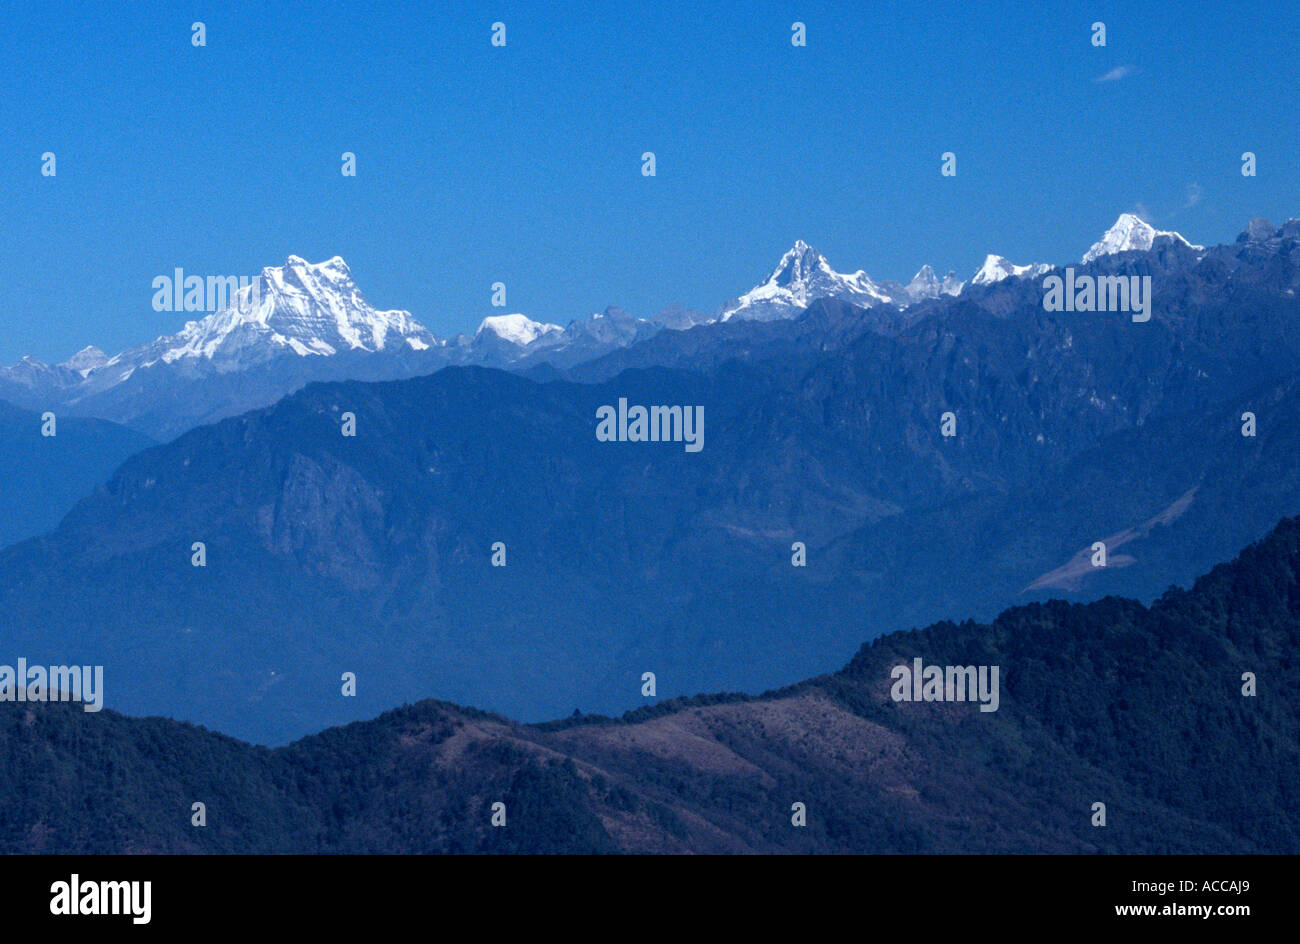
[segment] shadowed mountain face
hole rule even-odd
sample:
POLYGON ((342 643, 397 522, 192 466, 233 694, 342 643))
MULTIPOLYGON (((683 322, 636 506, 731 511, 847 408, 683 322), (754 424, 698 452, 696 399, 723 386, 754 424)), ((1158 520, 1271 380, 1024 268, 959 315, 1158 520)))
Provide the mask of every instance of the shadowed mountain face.
POLYGON ((107 479, 122 460, 154 443, 148 437, 108 421, 56 415, 52 426, 38 414, 0 401, 0 528, 0 547, 52 530, 75 503, 107 479), (42 435, 43 426, 54 435, 42 435))
POLYGON ((1300 520, 1290 518, 1232 562, 1148 607, 1113 597, 1083 606, 1056 602, 1014 608, 987 625, 970 621, 887 635, 862 648, 843 670, 759 697, 711 696, 661 704, 615 720, 587 717, 534 727, 442 702, 425 701, 268 751, 176 721, 84 713, 78 705, 0 703, 0 757, 10 781, 0 800, 0 848, 7 852, 933 852, 1294 853, 1300 850, 1300 731, 1295 710, 1300 688, 1300 520), (927 664, 1000 668, 999 709, 985 713, 972 703, 895 701, 893 669, 920 657, 927 664), (205 803, 207 826, 190 825, 194 802, 205 803), (505 828, 489 825, 496 802, 505 804, 505 828), (793 804, 804 804, 807 826, 792 826, 793 804), (1243 673, 1253 673, 1256 695, 1244 695, 1243 673), (1105 804, 1105 826, 1094 825, 1097 803, 1105 804))
POLYGON ((0 553, 0 650, 36 661, 105 665, 108 705, 128 712, 169 714, 271 744, 433 694, 532 721, 580 710, 616 713, 639 703, 642 673, 655 672, 660 696, 785 685, 848 659, 863 638, 944 618, 988 618, 1010 603, 1061 595, 1081 600, 1117 592, 1144 600, 1190 579, 1300 508, 1296 448, 1300 363, 1300 223, 1202 253, 1175 242, 1098 259, 1081 272, 1153 276, 1156 314, 1143 325, 1120 313, 1045 313, 1040 286, 1015 279, 900 311, 819 301, 798 321, 730 323, 668 332, 571 372, 572 379, 541 382, 485 368, 456 368, 408 381, 311 385, 273 407, 199 429, 134 457, 49 535, 0 553), (598 442, 597 408, 627 402, 703 407, 704 449, 689 453, 681 442, 598 442), (339 697, 342 673, 358 673, 358 697, 339 697), (1110 543, 1107 567, 1091 565, 1096 541, 1110 543), (794 542, 807 545, 807 567, 791 566, 794 542), (506 567, 491 566, 494 543, 505 544, 506 567), (1257 436, 1242 436, 1245 412, 1255 414, 1257 436), (356 437, 342 436, 344 413, 355 414, 356 437), (195 542, 203 542, 207 566, 192 567, 195 542), (943 413, 954 414, 955 436, 941 435, 943 413))

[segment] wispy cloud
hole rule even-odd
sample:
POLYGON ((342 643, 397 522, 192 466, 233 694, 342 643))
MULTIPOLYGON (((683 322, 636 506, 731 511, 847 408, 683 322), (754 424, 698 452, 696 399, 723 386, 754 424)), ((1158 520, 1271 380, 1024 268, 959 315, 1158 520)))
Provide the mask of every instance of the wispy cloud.
POLYGON ((1107 83, 1121 80, 1133 74, 1137 71, 1135 67, 1127 65, 1117 67, 1097 78, 1093 82, 1102 83, 1107 83))
POLYGON ((1149 205, 1141 201, 1137 202, 1131 212, 1147 223, 1153 225, 1160 223, 1168 224, 1181 216, 1183 212, 1191 209, 1200 203, 1204 195, 1204 188, 1198 183, 1194 181, 1186 184, 1182 201, 1178 207, 1159 214, 1154 212, 1149 205))

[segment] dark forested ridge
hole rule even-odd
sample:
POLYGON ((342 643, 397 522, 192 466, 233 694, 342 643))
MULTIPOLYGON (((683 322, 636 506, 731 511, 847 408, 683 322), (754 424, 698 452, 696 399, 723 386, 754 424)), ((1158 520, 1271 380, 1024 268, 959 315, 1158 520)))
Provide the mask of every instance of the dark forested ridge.
POLYGON ((410 705, 271 750, 170 720, 87 713, 69 704, 0 704, 0 766, 8 780, 0 801, 0 849, 27 852, 685 852, 1300 852, 1300 671, 1300 519, 1293 518, 1186 590, 1172 589, 1150 607, 1118 597, 1081 605, 1050 601, 1008 610, 990 624, 946 623, 877 638, 840 671, 758 697, 708 696, 655 705, 618 719, 584 716, 530 726, 434 700, 410 705), (890 669, 920 656, 929 664, 1000 666, 999 710, 982 714, 974 704, 900 703, 890 699, 890 669), (191 826, 191 803, 207 806, 207 826, 191 826), (489 825, 494 802, 506 804, 506 827, 489 825), (791 825, 791 805, 806 804, 807 826, 791 825), (1242 695, 1245 672, 1256 675, 1257 696, 1242 695), (1106 805, 1106 826, 1090 824, 1096 802, 1106 805))

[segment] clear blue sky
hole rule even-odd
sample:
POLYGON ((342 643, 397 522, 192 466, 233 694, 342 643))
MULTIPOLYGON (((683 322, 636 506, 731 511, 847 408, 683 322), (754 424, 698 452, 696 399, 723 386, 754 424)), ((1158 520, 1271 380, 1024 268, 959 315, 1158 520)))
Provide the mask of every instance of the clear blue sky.
POLYGON ((1121 211, 1141 208, 1155 224, 1207 244, 1232 240, 1251 216, 1300 217, 1300 131, 1294 79, 1300 21, 1295 3, 1104 2, 782 3, 218 3, 9 3, 0 6, 0 363, 28 354, 59 361, 89 342, 112 352, 180 328, 185 316, 152 311, 150 280, 179 266, 194 274, 251 275, 293 253, 315 261, 341 254, 373 304, 407 309, 439 335, 472 330, 489 308, 491 282, 508 284, 508 310, 563 324, 614 303, 643 316, 675 303, 708 311, 761 279, 794 240, 805 238, 842 270, 906 279, 925 261, 968 278, 989 250, 1018 262, 1075 260, 1121 211), (1240 153, 1258 153, 1259 177, 1241 177, 1240 153), (958 177, 939 176, 940 153, 957 153, 958 177), (507 23, 507 48, 488 44, 493 20, 507 23), (190 46, 190 23, 207 23, 207 48, 190 46), (57 154, 57 179, 40 177, 40 154, 57 154), (358 177, 340 176, 341 152, 357 153, 358 177), (808 47, 790 46, 792 21, 807 23, 808 47), (1092 21, 1107 23, 1107 48, 1089 44, 1092 21), (656 152, 658 177, 641 177, 640 154, 656 152))

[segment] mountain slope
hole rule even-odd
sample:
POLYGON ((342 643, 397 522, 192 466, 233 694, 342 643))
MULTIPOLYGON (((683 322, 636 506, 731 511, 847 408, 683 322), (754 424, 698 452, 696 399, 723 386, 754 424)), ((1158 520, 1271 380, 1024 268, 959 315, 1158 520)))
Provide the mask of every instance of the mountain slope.
POLYGON ((0 548, 53 529, 77 501, 109 478, 114 469, 127 457, 153 444, 149 437, 107 421, 55 415, 54 436, 42 436, 42 416, 0 400, 0 508, 0 548))
POLYGON ((1056 602, 1008 610, 989 625, 946 623, 886 636, 862 648, 843 670, 758 697, 708 696, 654 705, 615 721, 587 716, 532 727, 430 700, 268 751, 180 723, 82 712, 74 705, 0 703, 0 756, 12 778, 0 801, 0 848, 8 852, 769 852, 1294 853, 1300 850, 1300 664, 1300 521, 1290 518, 1234 560, 1147 608, 1116 597, 1081 606, 1056 602), (1001 678, 998 710, 986 713, 969 704, 894 701, 892 671, 919 658, 929 665, 997 665, 1001 678), (189 826, 194 801, 207 803, 207 827, 189 826), (495 802, 505 803, 506 827, 488 825, 495 802), (791 825, 793 803, 805 804, 807 827, 791 825), (1242 695, 1243 672, 1257 678, 1257 696, 1242 695), (1106 826, 1091 825, 1097 802, 1106 804, 1106 826))

